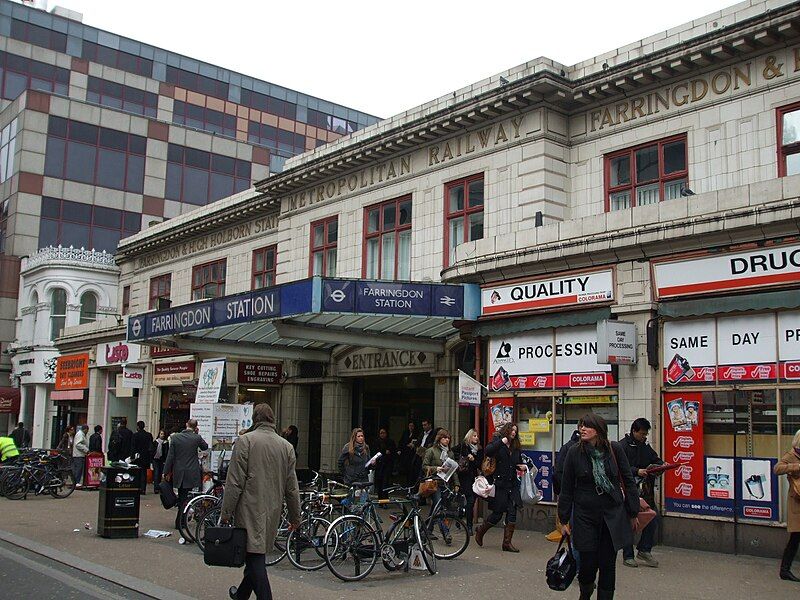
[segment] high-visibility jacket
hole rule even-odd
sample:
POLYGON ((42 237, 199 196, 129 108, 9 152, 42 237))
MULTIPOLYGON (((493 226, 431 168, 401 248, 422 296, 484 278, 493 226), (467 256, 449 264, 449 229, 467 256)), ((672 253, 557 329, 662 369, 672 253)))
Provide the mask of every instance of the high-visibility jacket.
POLYGON ((8 459, 19 455, 19 452, 14 441, 11 437, 0 437, 0 462, 4 462, 8 459))

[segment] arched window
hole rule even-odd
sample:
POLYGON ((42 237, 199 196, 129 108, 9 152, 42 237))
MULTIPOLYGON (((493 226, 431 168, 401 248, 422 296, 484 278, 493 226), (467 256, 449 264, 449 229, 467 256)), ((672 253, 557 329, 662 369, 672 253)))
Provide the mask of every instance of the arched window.
POLYGON ((93 322, 97 320, 97 296, 92 292, 86 292, 81 297, 81 301, 80 324, 93 322))
POLYGON ((50 313, 51 325, 51 340, 54 340, 61 335, 65 326, 66 316, 66 308, 67 298, 66 291, 60 288, 55 288, 51 293, 50 313))

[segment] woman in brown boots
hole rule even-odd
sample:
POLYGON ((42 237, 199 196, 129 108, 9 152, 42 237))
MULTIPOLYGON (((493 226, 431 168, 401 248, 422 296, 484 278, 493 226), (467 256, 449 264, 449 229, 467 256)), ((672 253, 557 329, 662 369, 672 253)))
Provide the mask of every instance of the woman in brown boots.
POLYGON ((519 552, 517 548, 513 546, 512 539, 515 528, 517 508, 522 506, 517 469, 526 470, 527 468, 521 457, 520 444, 517 434, 517 426, 511 423, 506 423, 495 434, 495 438, 484 448, 485 456, 496 459, 496 466, 493 476, 495 488, 495 496, 489 499, 489 506, 492 512, 489 516, 476 530, 475 539, 478 545, 482 547, 484 534, 492 527, 498 524, 505 514, 505 527, 503 539, 502 551, 519 552))
POLYGON ((791 571, 791 566, 800 545, 800 429, 794 435, 791 448, 774 467, 774 474, 779 475, 787 475, 789 484, 787 503, 787 530, 789 534, 789 538, 783 554, 779 575, 781 579, 794 582, 800 582, 800 578, 796 577, 791 571))

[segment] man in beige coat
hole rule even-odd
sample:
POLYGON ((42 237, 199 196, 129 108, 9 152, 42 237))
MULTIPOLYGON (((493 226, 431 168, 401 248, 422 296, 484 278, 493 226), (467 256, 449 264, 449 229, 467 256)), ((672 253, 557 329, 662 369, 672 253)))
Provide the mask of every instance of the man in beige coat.
POLYGON ((233 600, 247 600, 255 590, 257 600, 273 600, 266 570, 265 554, 274 544, 280 520, 284 499, 288 510, 290 529, 294 529, 300 522, 299 488, 295 470, 296 457, 292 445, 275 431, 275 416, 270 406, 265 403, 256 406, 253 415, 253 428, 236 441, 227 474, 221 517, 223 524, 233 520, 234 526, 247 529, 247 551, 244 576, 239 586, 230 588, 229 595, 233 600))

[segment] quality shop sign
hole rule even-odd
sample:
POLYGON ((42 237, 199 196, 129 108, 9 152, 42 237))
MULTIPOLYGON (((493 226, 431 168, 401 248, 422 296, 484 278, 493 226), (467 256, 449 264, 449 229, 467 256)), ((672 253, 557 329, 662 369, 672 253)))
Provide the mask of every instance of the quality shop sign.
POLYGON ((600 303, 609 303, 614 300, 613 281, 613 271, 607 270, 567 275, 557 278, 539 279, 508 285, 486 287, 482 291, 482 315, 493 315, 569 306, 576 306, 600 303))
POLYGON ((653 263, 654 286, 658 299, 666 299, 720 292, 753 289, 761 289, 800 283, 800 244, 768 247, 745 252, 706 256, 690 259, 653 263))

